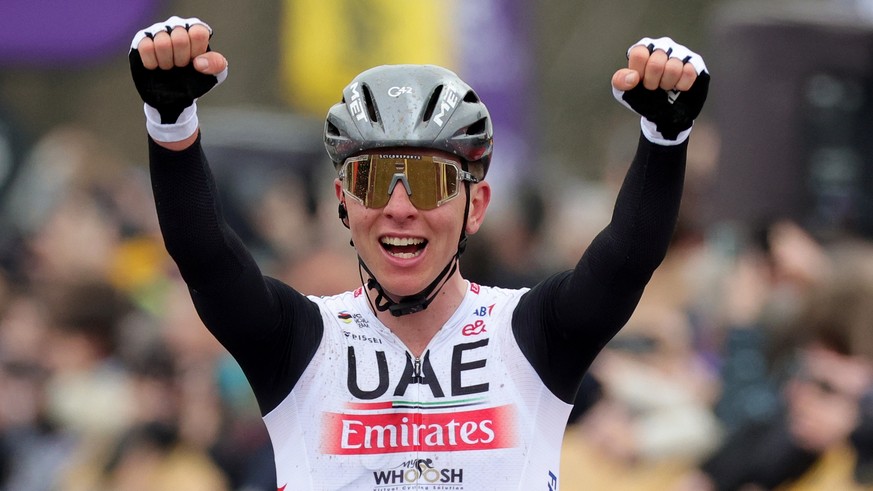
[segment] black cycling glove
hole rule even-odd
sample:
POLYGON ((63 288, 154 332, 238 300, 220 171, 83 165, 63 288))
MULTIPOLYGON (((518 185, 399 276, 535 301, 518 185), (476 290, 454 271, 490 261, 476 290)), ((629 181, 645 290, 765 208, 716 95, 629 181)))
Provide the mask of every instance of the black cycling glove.
POLYGON ((674 145, 680 143, 686 139, 695 120, 702 110, 708 91, 710 77, 702 57, 668 37, 663 37, 658 39, 644 38, 632 46, 642 45, 648 47, 649 51, 664 50, 670 58, 677 58, 694 66, 698 76, 691 88, 686 91, 665 90, 661 89, 651 90, 646 89, 641 82, 634 88, 628 91, 621 91, 613 88, 614 97, 625 106, 642 116, 641 124, 644 135, 652 142, 665 145, 674 145))
POLYGON ((179 141, 189 136, 197 130, 196 100, 224 80, 227 74, 226 69, 217 75, 210 75, 197 72, 192 63, 182 67, 176 67, 166 70, 160 68, 151 70, 144 67, 137 48, 143 39, 163 30, 169 32, 180 26, 187 29, 196 24, 204 25, 212 32, 208 25, 196 18, 182 18, 174 16, 164 21, 153 25, 138 32, 132 40, 129 56, 132 77, 137 90, 145 104, 148 132, 158 141, 179 141))

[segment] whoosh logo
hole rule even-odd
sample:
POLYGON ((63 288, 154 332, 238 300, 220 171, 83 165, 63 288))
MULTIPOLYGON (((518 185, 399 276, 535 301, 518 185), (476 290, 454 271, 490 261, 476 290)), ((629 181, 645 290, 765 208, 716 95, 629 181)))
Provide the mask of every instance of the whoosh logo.
POLYGON ((375 485, 388 485, 392 486, 414 484, 433 484, 437 483, 444 484, 463 484, 463 468, 436 468, 431 458, 424 459, 420 458, 405 462, 399 466, 391 469, 375 471, 373 474, 375 485))
POLYGON ((327 454, 344 455, 379 454, 406 452, 430 452, 486 450, 513 447, 516 441, 513 406, 500 406, 472 411, 444 413, 420 413, 412 412, 381 414, 353 414, 325 413, 323 417, 324 432, 322 451, 327 454))

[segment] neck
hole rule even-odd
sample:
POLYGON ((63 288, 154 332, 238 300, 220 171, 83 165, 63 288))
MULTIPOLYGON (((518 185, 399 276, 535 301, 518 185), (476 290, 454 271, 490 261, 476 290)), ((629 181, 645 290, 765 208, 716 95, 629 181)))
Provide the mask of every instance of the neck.
MULTIPOLYGON (((424 310, 411 314, 397 317, 386 311, 375 311, 377 318, 397 336, 407 347, 414 356, 421 356, 430 341, 455 312, 462 302, 467 290, 467 282, 463 278, 459 271, 455 271, 428 307, 424 310)), ((368 289, 371 302, 375 302, 376 293, 368 289)))

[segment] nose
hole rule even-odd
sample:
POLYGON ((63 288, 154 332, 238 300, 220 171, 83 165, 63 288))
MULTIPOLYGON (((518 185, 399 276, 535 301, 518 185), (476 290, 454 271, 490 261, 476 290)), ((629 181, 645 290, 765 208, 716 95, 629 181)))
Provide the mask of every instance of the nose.
POLYGON ((401 181, 397 181, 394 185, 388 202, 383 209, 384 214, 392 218, 398 218, 405 219, 416 215, 418 211, 412 203, 409 197, 405 183, 401 181))

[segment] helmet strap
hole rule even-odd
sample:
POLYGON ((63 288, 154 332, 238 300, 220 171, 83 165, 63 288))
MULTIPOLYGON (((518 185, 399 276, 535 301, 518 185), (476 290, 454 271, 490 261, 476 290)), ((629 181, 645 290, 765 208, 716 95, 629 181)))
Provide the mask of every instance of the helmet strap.
POLYGON ((463 222, 456 253, 452 257, 449 262, 431 283, 421 291, 413 295, 402 297, 397 301, 392 300, 359 255, 358 257, 359 273, 362 284, 366 284, 367 288, 376 291, 375 303, 367 296, 372 309, 379 312, 389 311, 393 317, 398 317, 419 312, 425 310, 436 297, 452 275, 457 271, 460 257, 465 250, 467 241, 466 228, 471 200, 470 193, 470 183, 465 181, 466 198, 463 222), (363 278, 363 270, 370 278, 365 282, 363 278))
POLYGON ((348 213, 347 208, 344 199, 339 201, 338 208, 338 217, 343 225, 349 230, 348 213))
POLYGON ((363 261, 359 255, 359 272, 363 283, 363 274, 360 270, 366 271, 369 277, 366 281, 367 288, 376 291, 375 303, 371 302, 371 306, 375 311, 382 312, 388 311, 395 317, 416 313, 425 310, 436 297, 448 280, 457 269, 459 255, 455 254, 446 266, 430 284, 420 292, 413 295, 402 297, 397 301, 391 299, 363 261))

